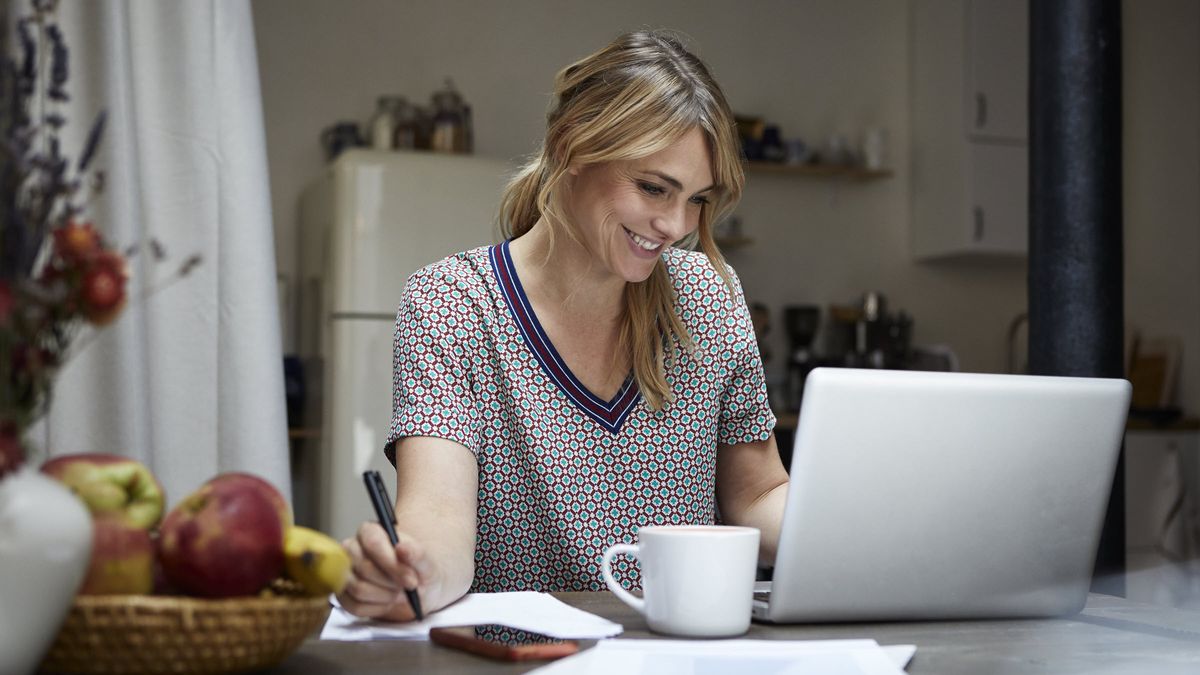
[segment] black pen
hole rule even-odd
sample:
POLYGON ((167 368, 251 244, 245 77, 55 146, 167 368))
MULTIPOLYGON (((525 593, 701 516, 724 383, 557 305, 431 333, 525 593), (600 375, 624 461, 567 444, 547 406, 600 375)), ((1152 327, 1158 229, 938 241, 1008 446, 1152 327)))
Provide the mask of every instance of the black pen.
MULTIPOLYGON (((363 473, 363 478, 370 499, 377 515, 378 520, 386 532, 393 546, 397 545, 399 540, 395 528, 396 521, 393 506, 387 493, 386 487, 378 471, 368 470, 363 473)), ((423 614, 417 590, 405 588, 405 593, 417 620, 423 620, 423 614)))

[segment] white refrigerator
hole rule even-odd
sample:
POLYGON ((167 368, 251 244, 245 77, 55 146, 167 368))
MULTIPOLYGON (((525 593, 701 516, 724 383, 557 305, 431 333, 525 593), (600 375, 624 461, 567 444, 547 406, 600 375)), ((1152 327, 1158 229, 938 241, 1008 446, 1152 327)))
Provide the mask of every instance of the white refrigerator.
POLYGON ((340 540, 353 534, 362 520, 375 520, 361 477, 366 469, 378 469, 395 498, 395 473, 382 454, 392 413, 392 349, 395 314, 408 276, 420 268, 456 252, 495 242, 494 224, 502 189, 514 168, 501 161, 468 156, 414 152, 353 150, 344 153, 301 195, 297 350, 305 364, 307 407, 305 426, 316 430, 314 440, 302 446, 296 468, 302 508, 316 527, 340 540))

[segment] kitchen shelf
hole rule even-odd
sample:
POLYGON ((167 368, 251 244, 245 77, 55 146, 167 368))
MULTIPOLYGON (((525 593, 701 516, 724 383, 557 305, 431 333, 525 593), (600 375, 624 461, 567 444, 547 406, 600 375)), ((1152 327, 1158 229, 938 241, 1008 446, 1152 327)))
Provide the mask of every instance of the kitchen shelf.
POLYGON ((748 162, 747 169, 752 172, 781 174, 803 176, 815 178, 838 179, 857 181, 866 181, 887 178, 893 176, 893 171, 889 169, 872 170, 860 167, 812 164, 802 164, 798 165, 764 162, 748 162))

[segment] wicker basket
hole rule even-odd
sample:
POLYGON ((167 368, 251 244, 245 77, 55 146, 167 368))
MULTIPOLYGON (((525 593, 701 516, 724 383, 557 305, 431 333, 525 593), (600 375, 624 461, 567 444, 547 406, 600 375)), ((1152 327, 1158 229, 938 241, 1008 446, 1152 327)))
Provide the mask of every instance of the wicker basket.
POLYGON ((230 673, 265 668, 281 662, 324 623, 331 609, 326 597, 254 597, 211 600, 186 597, 121 595, 117 596, 78 596, 41 668, 51 673, 230 673))

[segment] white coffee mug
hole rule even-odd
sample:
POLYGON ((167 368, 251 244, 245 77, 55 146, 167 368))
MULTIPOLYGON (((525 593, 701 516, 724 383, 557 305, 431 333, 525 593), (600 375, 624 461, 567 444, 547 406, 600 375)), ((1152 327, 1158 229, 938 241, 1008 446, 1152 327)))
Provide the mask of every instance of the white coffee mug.
POLYGON ((725 637, 743 634, 749 629, 760 535, 756 528, 728 526, 648 526, 638 529, 638 545, 618 544, 607 549, 602 556, 602 573, 607 586, 617 597, 644 615, 651 631, 690 637, 725 637), (634 596, 614 579, 611 569, 613 558, 623 553, 639 559, 642 576, 643 598, 634 596))

